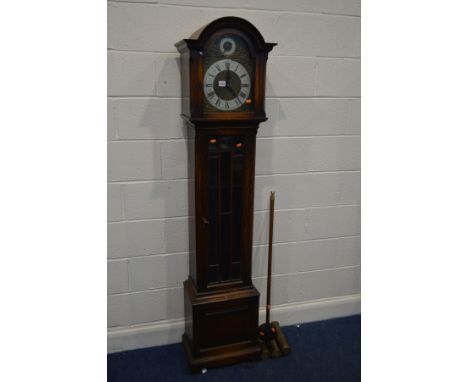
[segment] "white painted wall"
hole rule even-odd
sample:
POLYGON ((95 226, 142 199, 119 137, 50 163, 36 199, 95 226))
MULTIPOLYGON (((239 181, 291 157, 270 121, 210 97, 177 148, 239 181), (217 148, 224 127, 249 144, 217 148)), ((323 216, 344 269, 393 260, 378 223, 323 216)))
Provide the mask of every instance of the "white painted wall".
POLYGON ((234 2, 222 0, 109 1, 108 106, 108 342, 109 352, 180 341, 183 330, 183 302, 182 283, 188 275, 188 220, 192 214, 188 209, 187 140, 180 114, 180 78, 178 56, 173 44, 214 19, 230 15, 242 17, 255 24, 268 42, 277 42, 267 65, 267 113, 269 120, 260 127, 257 145, 253 263, 254 283, 262 294, 261 305, 265 306, 268 206, 269 190, 276 190, 273 302, 276 306, 272 314, 282 325, 353 314, 360 310, 360 0, 241 0, 234 2))

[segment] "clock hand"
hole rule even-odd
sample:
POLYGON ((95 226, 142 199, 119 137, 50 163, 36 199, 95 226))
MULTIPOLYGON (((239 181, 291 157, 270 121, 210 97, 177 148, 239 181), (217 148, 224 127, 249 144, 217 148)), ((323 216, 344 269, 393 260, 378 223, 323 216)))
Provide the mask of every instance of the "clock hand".
POLYGON ((237 94, 232 88, 229 81, 230 77, 230 69, 228 64, 227 66, 226 83, 226 87, 234 97, 237 97, 237 94))
POLYGON ((229 83, 228 82, 226 87, 231 93, 232 94, 236 97, 237 97, 237 95, 234 90, 230 87, 229 83))

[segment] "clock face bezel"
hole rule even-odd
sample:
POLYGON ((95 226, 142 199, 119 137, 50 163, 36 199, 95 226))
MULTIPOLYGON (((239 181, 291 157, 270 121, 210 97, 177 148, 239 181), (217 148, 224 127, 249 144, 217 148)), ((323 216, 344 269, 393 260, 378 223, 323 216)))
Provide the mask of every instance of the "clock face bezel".
POLYGON ((251 102, 250 94, 251 90, 251 78, 246 68, 239 62, 229 58, 225 58, 214 62, 206 71, 203 80, 204 95, 207 101, 216 109, 223 112, 230 111, 234 111, 238 109, 248 100, 251 102), (232 97, 231 99, 220 95, 221 88, 227 88, 232 97), (230 75, 234 81, 228 81, 231 79, 230 75))

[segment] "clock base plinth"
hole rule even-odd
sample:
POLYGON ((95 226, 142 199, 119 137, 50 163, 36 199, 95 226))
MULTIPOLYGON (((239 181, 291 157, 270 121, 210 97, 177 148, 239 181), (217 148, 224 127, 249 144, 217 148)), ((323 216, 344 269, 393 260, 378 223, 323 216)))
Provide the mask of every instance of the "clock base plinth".
POLYGON ((185 333, 182 337, 182 341, 187 358, 190 370, 193 373, 201 371, 204 368, 210 368, 224 366, 246 361, 259 360, 261 349, 258 344, 249 341, 228 345, 222 347, 214 348, 202 355, 195 355, 192 350, 192 344, 185 333))
POLYGON ((185 332, 182 339, 191 372, 195 372, 202 369, 227 365, 247 360, 259 359, 261 350, 257 340, 259 293, 254 286, 243 286, 222 291, 198 292, 193 282, 190 278, 184 284, 185 324, 185 332))

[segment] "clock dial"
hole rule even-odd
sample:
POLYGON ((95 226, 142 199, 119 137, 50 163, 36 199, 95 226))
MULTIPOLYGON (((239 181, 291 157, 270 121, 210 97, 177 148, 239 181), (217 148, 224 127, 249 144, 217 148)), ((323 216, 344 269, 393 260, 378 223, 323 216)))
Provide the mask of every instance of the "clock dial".
POLYGON ((205 112, 240 112, 253 111, 253 91, 252 86, 255 82, 254 77, 254 73, 255 61, 252 57, 246 41, 239 35, 232 33, 221 33, 214 36, 208 43, 204 53, 204 73, 203 84, 204 96, 203 107, 205 112))
POLYGON ((215 62, 209 67, 205 74, 204 81, 204 94, 209 103, 216 109, 224 111, 235 110, 242 106, 248 98, 250 93, 251 83, 249 74, 244 66, 239 62, 228 59, 224 59, 215 62))

